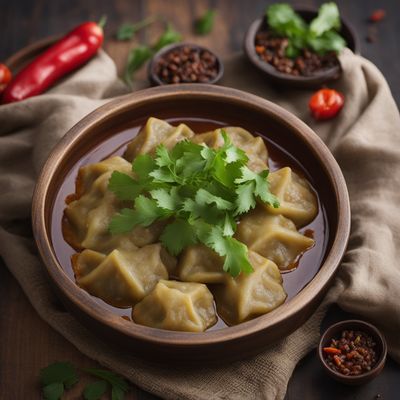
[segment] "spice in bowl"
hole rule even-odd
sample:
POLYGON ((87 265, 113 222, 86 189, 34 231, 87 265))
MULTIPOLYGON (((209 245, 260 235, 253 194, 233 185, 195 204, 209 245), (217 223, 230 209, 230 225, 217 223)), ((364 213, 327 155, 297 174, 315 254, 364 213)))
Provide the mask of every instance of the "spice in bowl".
POLYGON ((317 16, 308 24, 300 14, 296 13, 290 5, 279 3, 269 6, 266 11, 265 21, 255 36, 254 43, 256 55, 263 61, 271 65, 279 72, 295 76, 309 77, 329 69, 340 67, 337 55, 346 45, 346 41, 339 33, 341 22, 339 12, 335 3, 331 2, 323 4, 320 8, 317 16))
POLYGON ((363 332, 356 330, 343 330, 339 339, 331 339, 329 346, 322 349, 324 354, 325 360, 328 366, 333 370, 347 376, 356 376, 370 371, 375 366, 377 361, 376 344, 371 336, 363 332))
POLYGON ((179 45, 173 45, 171 49, 168 49, 157 57, 155 55, 154 65, 150 67, 152 81, 158 84, 185 83, 215 83, 222 75, 222 66, 217 56, 210 51, 202 47, 188 44, 183 44, 179 45))

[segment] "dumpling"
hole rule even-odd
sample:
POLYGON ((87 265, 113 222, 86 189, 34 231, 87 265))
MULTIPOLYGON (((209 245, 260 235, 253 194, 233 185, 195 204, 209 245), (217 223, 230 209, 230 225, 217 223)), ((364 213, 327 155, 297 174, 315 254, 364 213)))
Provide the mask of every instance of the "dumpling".
POLYGON ((280 208, 275 208, 265 205, 271 214, 281 214, 294 222, 298 228, 306 225, 312 221, 316 216, 318 211, 318 206, 317 199, 310 187, 307 181, 292 171, 290 167, 286 167, 269 174, 268 178, 270 183, 270 191, 277 196, 280 202, 280 208))
POLYGON ((123 156, 129 161, 131 161, 138 155, 153 152, 158 145, 162 143, 169 149, 171 149, 178 142, 185 139, 189 139, 194 136, 194 132, 185 124, 180 124, 176 127, 171 125, 167 122, 153 117, 151 117, 133 140, 129 144, 123 156))
POLYGON ((271 260, 282 270, 292 269, 299 256, 314 245, 314 240, 298 232, 293 222, 281 215, 273 215, 263 208, 259 206, 244 216, 240 222, 235 236, 240 241, 246 244, 248 248, 271 260))
POLYGON ((249 251, 249 258, 254 270, 251 274, 241 274, 235 278, 229 277, 226 281, 224 285, 217 285, 214 290, 218 312, 227 324, 236 324, 267 313, 273 310, 283 303, 287 296, 282 285, 282 277, 276 264, 269 260, 254 252, 249 251))
POLYGON ((107 303, 117 307, 128 307, 134 305, 145 297, 155 286, 160 279, 167 279, 168 275, 167 268, 163 261, 162 248, 160 244, 153 244, 134 250, 113 250, 110 254, 106 255, 90 250, 86 250, 73 257, 73 265, 76 281, 78 285, 92 295, 100 298, 107 303))
MULTIPOLYGON (((245 151, 249 158, 248 167, 255 172, 259 172, 268 168, 268 151, 262 138, 258 136, 256 137, 246 130, 239 127, 225 127, 223 128, 232 141, 233 144, 239 148, 245 151)), ((200 144, 203 143, 210 147, 215 148, 223 146, 223 138, 221 134, 221 128, 220 128, 213 131, 195 135, 191 140, 196 143, 200 144)))
POLYGON ((152 292, 133 308, 132 317, 133 321, 139 324, 151 327, 176 331, 199 332, 203 332, 209 327, 215 324, 217 320, 213 301, 213 297, 206 285, 198 283, 191 283, 174 281, 160 280, 152 292))
MULTIPOLYGON (((85 179, 85 189, 82 195, 76 200, 69 203, 64 211, 63 232, 65 238, 70 245, 76 249, 80 249, 85 248, 107 253, 118 247, 128 249, 133 245, 141 247, 156 242, 162 231, 166 223, 162 221, 156 222, 148 227, 143 227, 139 226, 134 229, 130 233, 118 235, 112 235, 109 231, 108 227, 113 216, 123 207, 123 203, 115 197, 113 193, 108 190, 108 183, 112 173, 111 170, 102 174, 87 187, 85 179)), ((95 164, 96 169, 87 169, 84 174, 90 182, 100 166, 95 164), (92 175, 88 172, 92 170, 92 175)), ((130 165, 128 162, 120 158, 125 163, 130 165)))
POLYGON ((223 283, 227 275, 223 270, 223 258, 221 257, 215 252, 203 244, 188 246, 181 255, 178 264, 178 272, 180 280, 189 282, 212 283, 223 283))

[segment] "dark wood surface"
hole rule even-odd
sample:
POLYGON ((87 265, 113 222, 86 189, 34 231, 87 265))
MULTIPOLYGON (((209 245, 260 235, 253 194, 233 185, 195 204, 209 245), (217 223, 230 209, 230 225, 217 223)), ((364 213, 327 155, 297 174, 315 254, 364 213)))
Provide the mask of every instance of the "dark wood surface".
MULTIPOLYGON (((145 1, 71 0, 16 0, 12 1, 0 0, 0 61, 26 45, 49 35, 63 33, 83 21, 89 19, 97 20, 105 13, 108 17, 106 49, 116 62, 121 72, 125 62, 127 51, 139 41, 153 41, 161 31, 161 27, 156 26, 138 35, 137 40, 130 43, 118 43, 113 38, 113 33, 122 22, 138 20, 150 14, 159 13, 174 24, 175 28, 184 34, 184 38, 208 46, 223 56, 241 49, 243 36, 250 22, 262 13, 269 1, 217 0, 168 1, 160 0, 145 1), (192 35, 192 20, 209 7, 214 7, 219 11, 215 28, 211 36, 199 38, 192 35)), ((92 361, 77 351, 74 347, 39 318, 7 268, 2 264, 0 270, 0 400, 40 399, 37 376, 41 368, 56 360, 68 360, 81 367, 95 365, 92 361)), ((360 37, 362 55, 366 56, 379 67, 387 79, 398 104, 400 100, 400 48, 398 41, 400 30, 400 2, 396 0, 377 1, 369 0, 344 0, 337 2, 344 17, 353 24, 360 37), (372 27, 366 22, 371 11, 378 7, 386 9, 387 17, 382 23, 372 27), (369 44, 365 39, 370 31, 378 40, 369 44)), ((400 390, 400 367, 389 359, 383 373, 370 384, 357 388, 340 385, 324 375, 313 351, 299 363, 289 384, 287 399, 354 399, 359 400, 380 398, 385 399, 398 399, 400 390)), ((346 317, 341 310, 334 308, 329 312, 323 326, 346 317)), ((156 398, 134 387, 128 399, 143 400, 156 398)), ((83 383, 71 391, 68 398, 77 400, 83 383)), ((323 2, 309 0, 295 3, 314 6, 323 2)))

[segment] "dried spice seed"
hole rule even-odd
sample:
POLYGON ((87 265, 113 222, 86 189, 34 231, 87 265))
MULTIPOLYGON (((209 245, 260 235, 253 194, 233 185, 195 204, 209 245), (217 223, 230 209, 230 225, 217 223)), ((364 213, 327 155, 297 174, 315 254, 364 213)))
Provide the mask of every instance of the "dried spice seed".
POLYGON ((207 83, 216 78, 218 71, 218 62, 216 56, 206 50, 195 47, 188 46, 184 46, 176 49, 163 56, 158 60, 155 68, 155 72, 159 78, 164 83, 193 83, 197 82, 202 83, 207 83))
POLYGON ((332 339, 328 347, 324 347, 323 351, 325 355, 325 360, 330 368, 344 375, 358 376, 371 370, 375 365, 377 361, 377 355, 375 350, 376 344, 372 337, 360 331, 344 330, 341 334, 339 339, 332 339))
POLYGON ((286 50, 289 44, 288 39, 287 38, 277 37, 270 31, 261 31, 256 34, 255 41, 255 50, 258 56, 264 61, 272 65, 280 72, 296 76, 311 76, 322 70, 329 69, 340 65, 337 56, 335 52, 329 52, 323 55, 319 55, 307 49, 303 49, 298 56, 293 59, 286 56, 286 50))

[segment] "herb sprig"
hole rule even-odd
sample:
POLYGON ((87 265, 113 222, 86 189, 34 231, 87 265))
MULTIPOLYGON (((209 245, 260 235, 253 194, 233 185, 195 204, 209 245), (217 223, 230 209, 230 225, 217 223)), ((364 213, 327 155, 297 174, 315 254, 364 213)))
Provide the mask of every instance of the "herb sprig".
POLYGON ((119 27, 119 28, 116 34, 117 39, 121 41, 131 40, 134 37, 137 32, 159 20, 159 16, 150 16, 148 17, 135 23, 125 23, 119 27))
POLYGON ((293 58, 298 56, 303 48, 309 48, 319 54, 324 54, 329 51, 340 52, 347 44, 341 35, 337 32, 341 26, 339 11, 337 5, 332 2, 321 5, 317 17, 312 20, 309 25, 293 9, 289 4, 282 3, 274 4, 268 7, 266 11, 267 21, 270 29, 278 35, 288 38, 289 43, 286 49, 286 56, 293 58))
POLYGON ((234 146, 225 131, 221 129, 224 144, 219 148, 215 149, 186 140, 179 142, 170 151, 162 144, 157 147, 155 158, 148 154, 137 156, 131 165, 136 179, 114 170, 109 182, 109 188, 119 199, 132 201, 134 208, 125 208, 112 218, 109 229, 112 234, 129 233, 136 225, 147 226, 160 219, 168 222, 160 238, 162 243, 172 255, 177 255, 187 246, 201 242, 215 251, 224 258, 223 269, 235 277, 242 272, 249 273, 253 270, 248 258, 247 246, 232 237, 236 230, 236 221, 240 215, 254 208, 257 200, 279 208, 279 201, 269 190, 268 169, 256 174, 247 167, 248 158, 244 151, 234 146))
POLYGON ((195 30, 196 34, 201 35, 206 35, 210 33, 212 31, 214 23, 214 19, 216 12, 215 10, 208 10, 204 15, 195 21, 195 30))

